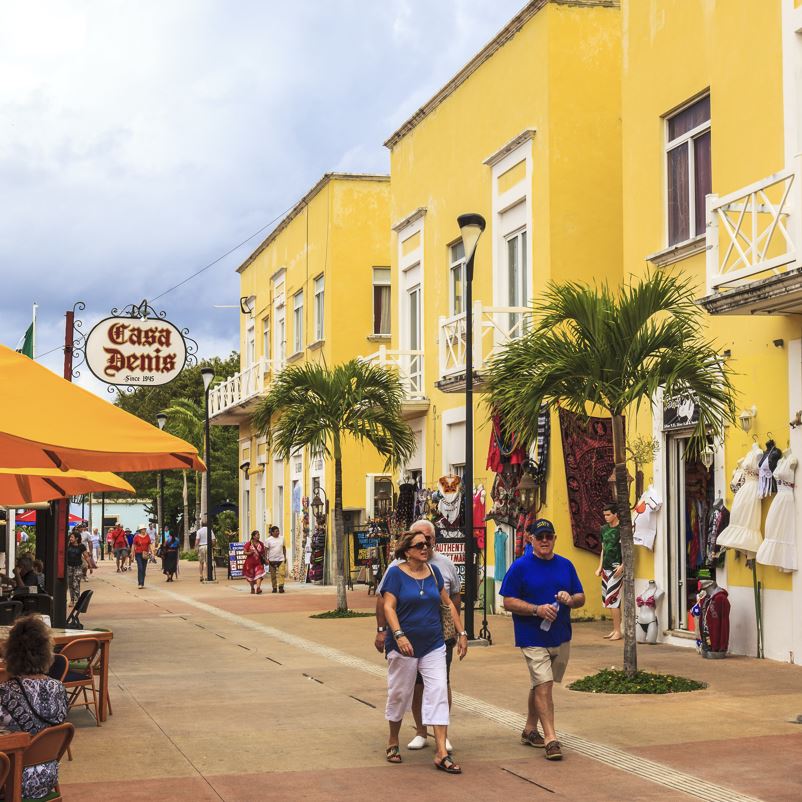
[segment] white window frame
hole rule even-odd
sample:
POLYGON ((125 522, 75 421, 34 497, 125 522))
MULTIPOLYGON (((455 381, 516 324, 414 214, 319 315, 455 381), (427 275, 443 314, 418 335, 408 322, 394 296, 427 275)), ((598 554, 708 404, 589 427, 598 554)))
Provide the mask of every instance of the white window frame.
POLYGON ((256 347, 255 330, 255 321, 252 317, 247 320, 246 331, 245 364, 246 369, 255 363, 255 351, 256 347))
POLYGON ((465 313, 465 309, 456 310, 456 296, 455 289, 457 282, 455 274, 459 270, 459 283, 461 287, 461 302, 464 308, 466 295, 466 262, 464 252, 464 246, 461 239, 449 246, 449 315, 453 317, 458 314, 465 313), (462 246, 463 253, 461 257, 456 258, 454 252, 458 246, 462 246))
POLYGON ((293 302, 293 354, 300 353, 304 347, 304 291, 302 289, 293 294, 292 298, 293 302))
POLYGON ((325 290, 325 282, 324 277, 322 274, 314 279, 314 338, 317 342, 324 340, 324 324, 325 318, 324 314, 325 290))
MULTIPOLYGON (((524 307, 529 305, 531 290, 529 284, 530 270, 529 265, 525 261, 529 253, 529 240, 528 227, 525 225, 504 236, 506 281, 507 298, 504 305, 524 307), (516 250, 518 261, 516 268, 517 287, 513 288, 509 280, 510 273, 509 250, 509 243, 516 239, 518 243, 516 250), (515 295, 520 297, 513 299, 513 289, 515 289, 515 295)), ((509 328, 511 332, 517 324, 521 315, 510 312, 509 319, 509 328)))
MULTIPOLYGON (((707 121, 679 136, 669 141, 669 129, 670 121, 685 110, 706 98, 710 98, 710 92, 704 92, 675 109, 664 117, 664 146, 663 163, 664 185, 663 189, 664 207, 664 241, 667 247, 674 247, 697 237, 704 236, 705 231, 695 232, 696 205, 694 172, 695 168, 695 151, 693 141, 702 135, 711 131, 712 103, 710 115, 707 121), (669 173, 668 164, 669 152, 682 146, 686 147, 688 151, 688 175, 689 229, 687 238, 670 244, 669 211, 669 173)), ((704 205, 706 199, 702 198, 700 202, 704 205)), ((711 172, 712 170, 712 149, 711 151, 711 172)))
POLYGON ((270 341, 271 337, 270 320, 269 315, 262 317, 262 356, 265 361, 269 360, 270 352, 270 341))
POLYGON ((392 326, 392 275, 391 268, 384 266, 374 266, 372 280, 372 335, 377 336, 391 336, 392 326), (389 295, 387 312, 390 320, 390 324, 387 331, 376 331, 375 328, 376 315, 377 311, 376 306, 376 296, 375 287, 385 287, 389 288, 389 295), (376 275, 378 271, 381 271, 380 277, 376 275))

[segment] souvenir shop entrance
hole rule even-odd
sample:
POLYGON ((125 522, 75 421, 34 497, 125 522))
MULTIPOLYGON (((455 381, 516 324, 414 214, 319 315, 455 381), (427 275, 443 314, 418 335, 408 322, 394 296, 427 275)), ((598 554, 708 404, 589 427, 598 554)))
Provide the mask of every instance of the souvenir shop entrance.
POLYGON ((695 602, 700 571, 709 571, 714 558, 709 536, 709 522, 715 499, 713 467, 708 468, 696 458, 687 458, 688 437, 678 434, 666 437, 667 517, 667 581, 670 627, 674 631, 694 631, 694 623, 689 613, 695 602))

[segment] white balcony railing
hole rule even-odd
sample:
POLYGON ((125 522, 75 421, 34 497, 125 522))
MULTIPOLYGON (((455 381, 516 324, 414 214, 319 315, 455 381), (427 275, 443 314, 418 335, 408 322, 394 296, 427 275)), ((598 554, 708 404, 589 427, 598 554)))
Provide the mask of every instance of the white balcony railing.
POLYGON ((264 391, 266 386, 266 375, 269 370, 270 364, 268 360, 261 358, 244 370, 212 388, 209 393, 209 412, 210 418, 225 412, 261 395, 264 391))
POLYGON ((378 351, 366 357, 361 357, 362 361, 397 371, 405 392, 405 401, 420 401, 426 399, 424 379, 424 352, 420 350, 392 350, 384 346, 380 346, 378 351))
POLYGON ((774 174, 725 196, 708 195, 706 199, 707 227, 707 273, 708 293, 729 287, 742 286, 757 279, 770 277, 788 269, 799 261, 802 242, 802 178, 800 174, 800 156, 791 167, 774 174))
MULTIPOLYGON (((476 301, 473 308, 473 366, 475 371, 481 370, 490 359, 511 340, 519 337, 525 333, 530 310, 525 307, 485 307, 481 301, 476 301)), ((466 340, 466 314, 462 313, 451 317, 440 317, 439 328, 439 365, 441 378, 465 372, 466 340)))

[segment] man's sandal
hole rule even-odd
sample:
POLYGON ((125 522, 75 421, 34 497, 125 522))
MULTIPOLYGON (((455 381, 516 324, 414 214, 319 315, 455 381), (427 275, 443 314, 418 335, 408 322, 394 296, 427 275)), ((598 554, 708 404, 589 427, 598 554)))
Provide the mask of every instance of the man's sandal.
POLYGON ((441 761, 434 761, 434 764, 437 769, 451 774, 461 774, 461 768, 456 764, 454 762, 450 755, 446 755, 441 761))
POLYGON ((549 760, 561 760, 562 756, 561 747, 559 741, 553 740, 545 745, 545 757, 549 760))
POLYGON ((401 763, 402 761, 398 745, 388 746, 386 749, 386 758, 387 762, 394 763, 401 763))

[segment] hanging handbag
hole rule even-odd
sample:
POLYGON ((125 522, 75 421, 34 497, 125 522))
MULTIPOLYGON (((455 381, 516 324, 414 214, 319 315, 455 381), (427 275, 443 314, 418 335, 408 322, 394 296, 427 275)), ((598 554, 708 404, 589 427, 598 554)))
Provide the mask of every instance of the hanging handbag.
MULTIPOLYGON (((449 645, 456 643, 457 637, 456 627, 451 614, 451 604, 444 604, 440 602, 440 614, 442 630, 445 643, 449 645)), ((428 567, 433 578, 435 578, 430 564, 428 567)))

